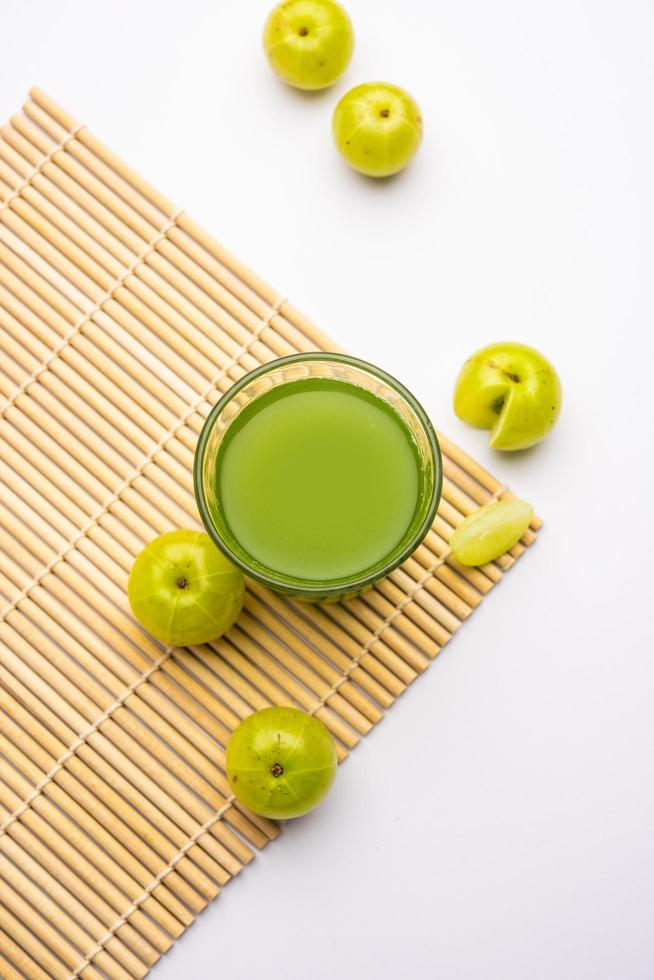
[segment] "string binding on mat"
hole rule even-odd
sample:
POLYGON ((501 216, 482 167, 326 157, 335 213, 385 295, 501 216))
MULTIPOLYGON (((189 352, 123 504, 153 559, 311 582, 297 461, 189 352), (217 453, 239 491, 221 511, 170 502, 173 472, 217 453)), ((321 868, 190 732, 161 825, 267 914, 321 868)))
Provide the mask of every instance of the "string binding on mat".
POLYGON ((79 317, 35 372, 23 381, 5 402, 0 413, 2 418, 20 395, 46 371, 87 322, 91 320, 97 312, 101 311, 104 305, 116 292, 157 247, 166 237, 169 232, 183 213, 182 209, 178 209, 141 254, 137 255, 134 260, 115 282, 109 292, 79 317))

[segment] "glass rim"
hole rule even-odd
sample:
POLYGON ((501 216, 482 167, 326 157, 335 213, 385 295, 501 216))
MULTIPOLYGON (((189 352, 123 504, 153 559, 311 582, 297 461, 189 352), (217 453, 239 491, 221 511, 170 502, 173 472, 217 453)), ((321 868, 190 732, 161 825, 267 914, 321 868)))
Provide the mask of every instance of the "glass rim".
POLYGON ((384 370, 364 360, 342 353, 313 351, 284 356, 261 365, 246 374, 229 388, 212 408, 203 425, 194 454, 193 474, 195 498, 205 530, 222 553, 248 576, 272 589, 292 595, 327 598, 331 595, 338 597, 346 593, 360 591, 382 579, 405 561, 422 542, 433 522, 441 498, 443 475, 442 458, 439 442, 429 417, 419 401, 401 382, 384 370), (320 581, 279 575, 253 567, 232 551, 216 526, 206 499, 202 472, 206 448, 217 419, 225 408, 240 391, 257 378, 286 365, 311 361, 318 362, 325 361, 350 365, 374 376, 385 382, 407 402, 415 413, 429 443, 433 464, 433 479, 428 507, 423 521, 402 550, 387 561, 357 575, 335 580, 320 581))

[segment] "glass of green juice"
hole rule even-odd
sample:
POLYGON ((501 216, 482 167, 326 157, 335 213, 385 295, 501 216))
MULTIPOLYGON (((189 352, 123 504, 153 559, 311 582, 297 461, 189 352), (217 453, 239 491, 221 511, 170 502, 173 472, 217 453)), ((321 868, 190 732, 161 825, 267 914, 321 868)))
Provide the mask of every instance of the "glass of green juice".
POLYGON ((435 517, 442 486, 442 462, 437 438, 425 411, 411 393, 386 372, 366 362, 340 354, 315 352, 288 356, 259 367, 234 384, 212 409, 203 427, 196 450, 194 468, 195 493, 202 520, 210 536, 225 555, 251 577, 277 591, 317 602, 352 596, 374 584, 403 562, 423 540, 435 517))

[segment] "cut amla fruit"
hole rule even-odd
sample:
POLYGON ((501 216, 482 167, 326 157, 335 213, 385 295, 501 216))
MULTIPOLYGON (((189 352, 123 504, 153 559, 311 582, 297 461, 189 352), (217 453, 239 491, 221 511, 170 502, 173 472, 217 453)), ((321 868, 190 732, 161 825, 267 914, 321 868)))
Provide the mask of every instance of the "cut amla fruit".
POLYGON ((498 558, 518 542, 527 529, 534 515, 534 507, 524 500, 501 500, 484 506, 469 515, 455 531, 450 539, 450 546, 453 554, 464 565, 473 566, 485 564, 498 558))

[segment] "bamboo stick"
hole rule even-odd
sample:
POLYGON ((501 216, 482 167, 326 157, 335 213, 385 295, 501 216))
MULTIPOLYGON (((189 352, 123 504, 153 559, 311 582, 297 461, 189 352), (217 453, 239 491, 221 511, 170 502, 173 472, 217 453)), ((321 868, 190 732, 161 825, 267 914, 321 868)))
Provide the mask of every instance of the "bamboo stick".
MULTIPOLYGON (((7 980, 24 980, 25 974, 21 974, 6 960, 4 956, 0 955, 0 975, 2 976, 7 980)), ((44 973, 43 976, 47 976, 44 973)))
POLYGON ((10 901, 4 902, 4 893, 0 899, 0 931, 8 933, 19 947, 26 953, 26 958, 21 965, 25 965, 27 975, 37 977, 41 975, 38 971, 44 972, 49 980, 69 980, 70 972, 58 957, 51 952, 34 931, 26 927, 21 919, 15 916, 10 901), (39 964, 37 972, 31 969, 30 964, 35 961, 39 964))
MULTIPOLYGON (((24 980, 25 974, 21 975, 0 953, 0 975, 4 977, 7 980, 24 980)), ((44 973, 43 976, 47 976, 44 973)))
POLYGON ((26 977, 30 980, 49 980, 48 975, 5 931, 0 929, 0 951, 3 955, 2 966, 2 974, 4 978, 6 970, 7 980, 22 980, 26 977))
MULTIPOLYGON (((18 174, 21 181, 29 180, 32 184, 38 175, 35 172, 35 166, 31 164, 12 147, 0 136, 0 159, 16 174, 18 174)), ((12 188, 12 194, 16 191, 15 184, 12 188)))

